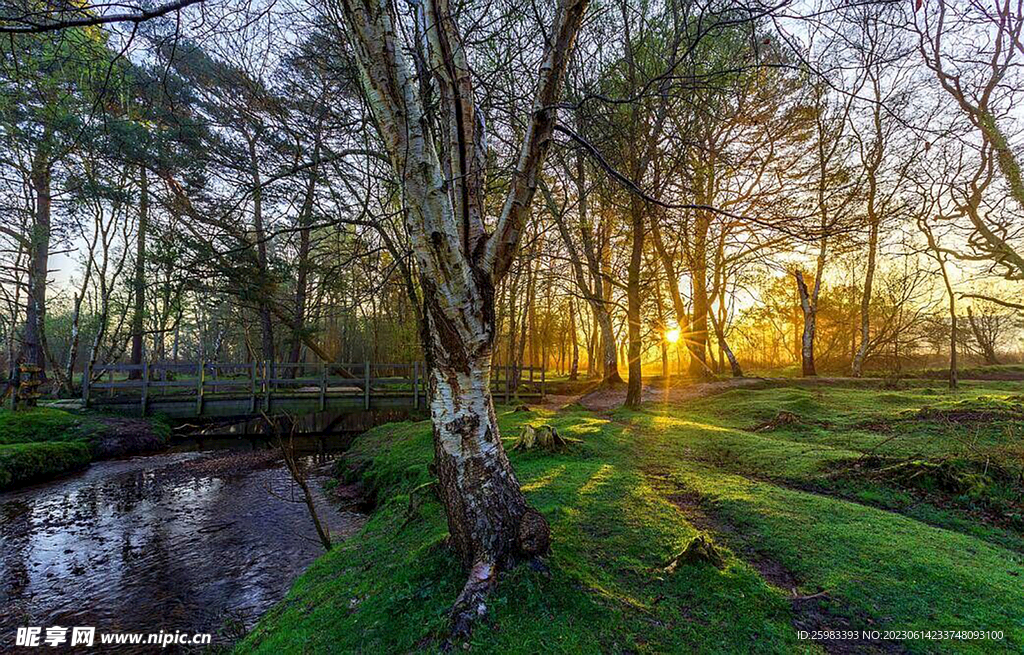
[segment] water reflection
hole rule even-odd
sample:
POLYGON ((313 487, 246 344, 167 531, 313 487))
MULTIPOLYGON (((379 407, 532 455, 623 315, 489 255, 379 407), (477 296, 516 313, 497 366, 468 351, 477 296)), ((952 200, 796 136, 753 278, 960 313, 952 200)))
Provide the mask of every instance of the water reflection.
MULTIPOLYGON (((96 626, 98 631, 160 631, 219 632, 226 639, 225 625, 246 628, 285 593, 291 582, 322 550, 307 512, 296 487, 280 462, 238 468, 210 466, 222 460, 210 453, 182 452, 96 463, 77 476, 0 496, 0 652, 12 647, 16 627, 29 625, 96 626)), ((320 494, 321 515, 336 538, 350 534, 361 525, 363 516, 332 508, 320 494)))

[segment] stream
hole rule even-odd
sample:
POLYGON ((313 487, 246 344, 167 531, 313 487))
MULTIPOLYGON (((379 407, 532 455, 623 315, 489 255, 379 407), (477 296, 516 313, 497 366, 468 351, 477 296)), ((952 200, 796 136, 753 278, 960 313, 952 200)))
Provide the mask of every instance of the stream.
MULTIPOLYGON (((0 495, 0 653, 12 650, 18 626, 48 626, 96 626, 96 632, 167 632, 213 633, 213 643, 231 643, 254 625, 260 615, 283 597, 294 580, 323 550, 302 497, 281 460, 271 461, 266 450, 210 450, 214 445, 204 441, 201 451, 167 453, 94 463, 82 473, 0 495)), ((321 492, 321 480, 311 475, 309 481, 322 520, 328 525, 335 543, 359 529, 365 515, 341 510, 321 492)), ((307 456, 310 464, 326 462, 329 455, 307 456)))

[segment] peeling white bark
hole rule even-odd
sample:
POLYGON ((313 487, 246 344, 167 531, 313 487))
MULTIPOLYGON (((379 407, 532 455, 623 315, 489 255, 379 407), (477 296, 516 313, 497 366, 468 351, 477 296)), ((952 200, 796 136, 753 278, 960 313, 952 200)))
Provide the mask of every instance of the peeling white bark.
MULTIPOLYGON (((423 292, 423 344, 429 367, 430 405, 434 428, 436 465, 453 544, 472 573, 457 607, 456 629, 460 613, 469 618, 501 567, 522 547, 524 525, 536 526, 501 444, 489 388, 491 359, 495 330, 494 287, 513 260, 554 126, 555 105, 571 47, 588 0, 560 0, 548 50, 540 71, 538 90, 511 189, 493 235, 486 237, 483 228, 484 124, 474 102, 472 77, 447 0, 428 0, 416 10, 428 51, 431 70, 442 97, 441 112, 442 154, 436 151, 429 117, 422 106, 417 81, 396 27, 392 4, 386 0, 337 0, 361 71, 364 90, 394 168, 403 185, 407 229, 423 292)), ((540 542, 546 548, 546 524, 540 542)))

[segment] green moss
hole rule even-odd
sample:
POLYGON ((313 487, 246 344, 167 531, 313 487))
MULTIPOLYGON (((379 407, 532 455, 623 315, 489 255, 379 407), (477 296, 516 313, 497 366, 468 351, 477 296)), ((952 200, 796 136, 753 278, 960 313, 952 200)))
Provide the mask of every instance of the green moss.
MULTIPOLYGON (((108 426, 98 415, 81 415, 54 408, 39 407, 21 411, 0 410, 0 489, 8 489, 32 482, 42 481, 86 466, 91 459, 96 440, 102 437, 108 426)), ((159 445, 167 443, 171 433, 170 424, 158 417, 146 418, 146 424, 156 438, 152 443, 159 445)))
MULTIPOLYGON (((512 458, 528 499, 551 522, 553 546, 549 575, 522 566, 508 573, 491 600, 493 627, 476 630, 470 646, 481 652, 519 653, 556 652, 680 652, 698 644, 708 652, 737 652, 756 642, 763 652, 791 652, 800 648, 790 627, 788 604, 746 565, 730 555, 725 571, 698 567, 669 576, 662 572, 663 565, 697 534, 633 464, 621 426, 582 412, 542 417, 562 433, 584 440, 571 454, 523 453, 512 458)), ((239 647, 239 652, 377 652, 438 651, 446 632, 446 615, 464 580, 456 560, 443 544, 447 531, 441 506, 434 498, 423 504, 417 517, 403 528, 409 491, 429 478, 425 467, 432 454, 429 423, 387 425, 358 438, 352 458, 368 462, 363 477, 375 487, 381 503, 362 533, 323 557, 297 581, 287 599, 271 612, 239 647)), ((522 423, 538 421, 538 413, 503 413, 500 418, 503 434, 515 435, 522 423)))
POLYGON ((89 421, 62 410, 41 407, 23 411, 0 410, 0 444, 27 443, 31 442, 79 440, 84 438, 91 425, 89 421))
POLYGON ((1024 587, 1019 583, 1024 570, 1020 554, 956 532, 928 526, 915 519, 843 500, 757 482, 739 476, 682 468, 676 474, 678 482, 706 497, 714 512, 734 527, 743 546, 771 555, 796 577, 807 592, 827 591, 834 612, 848 617, 854 627, 913 630, 930 630, 941 624, 948 629, 981 629, 1005 631, 1002 642, 929 642, 925 640, 908 640, 905 645, 914 652, 1019 652, 1024 645, 1024 587))
POLYGON ((12 488, 83 468, 88 465, 91 455, 89 444, 82 441, 49 441, 45 442, 5 444, 0 445, 0 490, 12 488))
MULTIPOLYGON (((901 488, 872 480, 835 477, 835 467, 871 452, 887 456, 947 456, 966 452, 957 434, 979 426, 961 426, 950 433, 942 418, 918 417, 921 408, 987 397, 1016 402, 998 383, 966 387, 957 395, 915 387, 899 392, 857 388, 739 390, 679 407, 653 406, 601 416, 576 408, 560 413, 500 411, 501 431, 510 441, 524 423, 554 425, 562 435, 582 441, 571 453, 511 453, 511 460, 530 503, 542 511, 551 524, 553 547, 547 574, 523 566, 506 573, 492 598, 489 619, 472 636, 471 650, 482 653, 593 652, 817 652, 819 646, 797 640, 788 590, 766 582, 750 563, 769 560, 792 576, 799 594, 823 594, 825 610, 856 628, 911 630, 966 628, 1004 631, 1003 641, 967 642, 908 640, 904 645, 913 652, 1019 652, 1024 646, 1024 545, 1018 532, 982 522, 969 512, 927 502, 901 488), (664 566, 708 525, 724 556, 724 568, 693 565, 666 575, 664 566), (784 410, 800 415, 800 424, 757 433, 750 429, 784 410), (679 501, 680 493, 700 500, 698 513, 679 501), (866 423, 897 425, 884 431, 864 427, 866 423)), ((448 530, 440 503, 430 495, 407 523, 408 493, 430 479, 431 439, 429 422, 384 425, 358 438, 349 459, 380 503, 363 531, 320 559, 296 581, 290 593, 237 648, 240 653, 438 651, 446 634, 447 616, 464 576, 444 542, 448 530)), ((980 457, 1014 458, 1006 433, 983 429, 970 448, 980 457)))

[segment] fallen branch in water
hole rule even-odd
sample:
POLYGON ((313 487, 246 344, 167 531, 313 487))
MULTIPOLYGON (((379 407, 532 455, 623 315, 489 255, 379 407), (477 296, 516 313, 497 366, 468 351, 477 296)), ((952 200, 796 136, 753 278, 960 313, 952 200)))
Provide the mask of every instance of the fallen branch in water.
POLYGON ((290 421, 292 427, 287 444, 283 439, 278 424, 265 414, 261 412, 265 421, 271 426, 274 431, 278 445, 281 450, 286 466, 291 476, 302 492, 304 500, 322 545, 328 552, 332 547, 332 543, 329 530, 321 521, 317 512, 313 496, 309 488, 304 471, 295 457, 293 437, 294 437, 295 421, 290 421))

